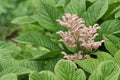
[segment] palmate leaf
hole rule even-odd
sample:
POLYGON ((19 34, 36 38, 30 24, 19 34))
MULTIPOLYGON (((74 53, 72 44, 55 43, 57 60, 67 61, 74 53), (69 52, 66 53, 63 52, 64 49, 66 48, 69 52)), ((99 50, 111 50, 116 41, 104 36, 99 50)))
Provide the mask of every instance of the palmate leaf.
POLYGON ((120 38, 116 37, 112 35, 105 35, 104 38, 105 42, 105 46, 108 51, 113 55, 115 55, 115 54, 119 49, 120 51, 120 44, 119 46, 120 42, 120 38))
POLYGON ((40 0, 40 4, 38 5, 40 5, 38 9, 37 7, 37 11, 35 17, 39 24, 46 29, 50 30, 51 31, 55 31, 59 29, 60 27, 61 26, 57 24, 56 19, 60 19, 58 18, 61 17, 61 13, 58 9, 53 6, 41 1, 40 0))
POLYGON ((81 69, 77 69, 77 66, 75 65, 76 64, 68 60, 61 60, 58 62, 57 63, 55 67, 55 73, 58 79, 56 80, 86 80, 85 74, 84 73, 81 69))
POLYGON ((0 80, 17 80, 17 75, 12 73, 11 74, 7 74, 1 77, 0 76, 0 80))
POLYGON ((21 25, 19 24, 26 24, 35 23, 36 21, 33 16, 22 16, 24 17, 19 17, 12 20, 11 23, 17 24, 21 25))
POLYGON ((73 0, 69 2, 69 3, 65 8, 65 13, 77 14, 81 17, 84 12, 85 12, 86 8, 86 0, 73 0))
POLYGON ((112 61, 104 61, 106 62, 101 62, 99 66, 97 68, 91 75, 89 79, 90 80, 118 80, 118 78, 120 74, 120 69, 117 64, 112 61))
POLYGON ((41 71, 40 73, 36 73, 30 74, 29 80, 57 80, 56 77, 52 72, 48 71, 41 71))
POLYGON ((101 40, 103 37, 103 35, 108 34, 113 34, 120 33, 120 20, 109 20, 104 22, 100 25, 101 27, 102 28, 98 30, 99 35, 98 39, 101 40))
POLYGON ((83 18, 85 19, 86 23, 87 27, 88 26, 95 24, 96 22, 97 21, 104 15, 108 8, 108 0, 98 0, 90 6, 87 10, 88 11, 84 13, 84 17, 83 18))
POLYGON ((50 38, 47 37, 47 36, 40 34, 42 33, 36 32, 29 32, 16 38, 14 40, 18 42, 25 43, 30 43, 35 45, 40 46, 47 48, 51 50, 56 50, 60 49, 58 45, 51 41, 50 38))
POLYGON ((86 71, 90 73, 91 73, 95 70, 94 69, 98 68, 96 67, 101 63, 99 62, 110 60, 114 60, 112 56, 110 54, 103 52, 97 52, 93 54, 97 56, 97 58, 96 59, 92 58, 89 58, 85 60, 76 60, 75 62, 86 71))

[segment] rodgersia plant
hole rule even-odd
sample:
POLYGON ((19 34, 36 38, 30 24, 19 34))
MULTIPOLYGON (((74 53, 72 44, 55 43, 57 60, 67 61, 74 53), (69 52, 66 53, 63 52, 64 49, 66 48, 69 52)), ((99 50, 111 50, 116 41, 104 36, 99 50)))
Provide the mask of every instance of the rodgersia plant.
POLYGON ((101 44, 105 41, 103 40, 99 41, 95 41, 95 39, 99 34, 97 32, 98 29, 100 29, 100 26, 97 24, 95 24, 92 26, 87 27, 85 24, 85 21, 81 18, 78 17, 77 14, 72 14, 74 15, 68 14, 64 14, 66 15, 62 16, 63 20, 64 21, 62 21, 58 19, 56 20, 58 23, 68 29, 66 30, 68 31, 61 31, 61 30, 56 33, 58 34, 62 37, 59 41, 64 43, 66 46, 67 47, 75 53, 75 55, 70 56, 68 55, 64 52, 61 53, 64 54, 64 58, 71 59, 69 60, 80 59, 85 59, 85 56, 88 55, 93 52, 97 50, 100 45, 101 47, 101 44))

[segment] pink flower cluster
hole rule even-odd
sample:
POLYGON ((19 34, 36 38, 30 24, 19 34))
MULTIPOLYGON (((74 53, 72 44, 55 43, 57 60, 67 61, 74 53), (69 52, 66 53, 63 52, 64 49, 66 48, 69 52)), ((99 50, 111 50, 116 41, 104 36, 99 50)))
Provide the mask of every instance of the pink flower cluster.
MULTIPOLYGON (((76 48, 78 51, 78 49, 84 53, 90 53, 98 49, 99 45, 100 47, 103 41, 104 42, 103 40, 95 42, 94 40, 99 34, 97 32, 98 28, 99 30, 100 28, 98 24, 96 24, 92 26, 87 27, 85 24, 85 21, 81 18, 78 17, 77 14, 72 14, 74 15, 69 14, 65 14, 63 17, 62 15, 63 21, 59 20, 60 19, 56 20, 60 25, 61 25, 67 28, 67 31, 63 32, 64 31, 58 31, 57 34, 58 34, 63 38, 58 41, 60 41, 64 43, 67 47, 74 51, 76 51, 76 48)), ((81 56, 80 54, 79 52, 79 56, 81 56)), ((74 56, 73 56, 74 58, 76 57, 74 56)), ((65 58, 67 58, 66 56, 65 58)))

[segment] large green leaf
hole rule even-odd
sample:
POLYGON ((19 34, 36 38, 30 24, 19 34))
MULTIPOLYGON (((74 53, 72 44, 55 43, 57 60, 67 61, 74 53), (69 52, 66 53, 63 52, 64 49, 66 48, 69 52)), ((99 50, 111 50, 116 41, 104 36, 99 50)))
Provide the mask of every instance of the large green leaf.
POLYGON ((57 44, 56 45, 53 41, 49 40, 51 39, 46 36, 41 34, 42 33, 36 32, 29 32, 16 38, 14 40, 19 42, 26 43, 30 43, 35 45, 40 46, 47 48, 51 50, 55 50, 60 49, 57 44))
POLYGON ((77 69, 77 66, 75 65, 76 64, 68 60, 61 60, 56 64, 55 69, 55 73, 58 79, 56 80, 86 80, 84 72, 80 69, 77 69))
POLYGON ((12 74, 7 74, 1 77, 0 76, 0 80, 17 80, 17 75, 15 74, 10 73, 12 74))
POLYGON ((117 64, 116 64, 112 61, 104 61, 106 62, 101 62, 99 66, 97 68, 91 75, 89 79, 90 80, 118 80, 118 78, 120 74, 120 69, 117 64))
POLYGON ((56 77, 52 72, 48 71, 41 71, 40 73, 36 73, 30 74, 29 80, 57 80, 56 77))
POLYGON ((99 35, 98 39, 99 37, 99 40, 103 38, 103 35, 108 34, 113 34, 120 33, 120 20, 109 20, 104 22, 100 25, 101 27, 102 28, 98 30, 99 35))
POLYGON ((115 2, 117 3, 110 4, 108 10, 104 16, 103 17, 104 20, 111 19, 115 18, 114 17, 114 15, 119 9, 120 11, 120 2, 115 2))
POLYGON ((106 35, 105 37, 104 35, 105 45, 106 49, 113 55, 119 50, 120 50, 120 44, 119 46, 120 42, 120 38, 116 37, 112 35, 106 35))
POLYGON ((65 13, 77 14, 81 17, 84 12, 85 12, 86 8, 86 1, 84 0, 72 0, 65 8, 65 13))
POLYGON ((36 22, 36 21, 33 16, 22 16, 24 17, 19 17, 12 20, 11 22, 15 24, 27 24, 36 22))
POLYGON ((114 57, 116 62, 116 64, 117 62, 120 67, 120 50, 116 52, 114 57))
POLYGON ((97 56, 97 58, 96 59, 92 58, 89 58, 85 60, 76 60, 75 62, 86 71, 90 73, 92 73, 97 67, 100 63, 100 62, 108 60, 113 60, 113 57, 107 53, 103 52, 97 52, 93 54, 97 56))
POLYGON ((59 29, 60 25, 57 24, 56 19, 60 19, 58 18, 61 17, 61 13, 58 9, 51 5, 45 3, 41 1, 39 5, 40 5, 40 8, 37 9, 37 13, 36 13, 35 17, 41 26, 51 31, 55 31, 59 29))
POLYGON ((87 10, 88 11, 84 13, 84 17, 83 18, 85 19, 87 26, 93 25, 94 24, 104 15, 108 8, 108 0, 98 0, 90 6, 87 10))

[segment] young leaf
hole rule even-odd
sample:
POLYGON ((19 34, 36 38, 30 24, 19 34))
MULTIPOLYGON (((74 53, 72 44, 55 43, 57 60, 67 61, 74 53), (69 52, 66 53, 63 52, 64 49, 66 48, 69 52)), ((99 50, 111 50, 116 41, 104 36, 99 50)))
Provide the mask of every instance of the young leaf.
POLYGON ((24 17, 19 17, 12 20, 11 23, 17 24, 21 25, 19 24, 24 24, 35 23, 36 21, 33 16, 22 16, 24 17))
POLYGON ((89 58, 85 60, 76 60, 75 62, 86 71, 90 73, 92 73, 97 67, 99 63, 100 65, 100 62, 108 60, 113 60, 113 57, 107 53, 103 52, 97 52, 93 54, 97 56, 97 58, 96 59, 92 58, 89 58))
POLYGON ((83 18, 85 19, 86 23, 87 27, 88 26, 95 24, 97 20, 98 20, 104 15, 108 8, 108 0, 98 0, 90 6, 87 11, 87 12, 84 13, 84 17, 83 18))
POLYGON ((65 13, 77 14, 81 17, 84 12, 85 12, 86 8, 86 1, 84 0, 72 0, 65 8, 65 13))
POLYGON ((120 42, 120 38, 118 38, 112 35, 106 35, 105 37, 104 35, 105 45, 105 46, 109 52, 113 55, 115 55, 115 54, 120 48, 120 44, 119 46, 120 42))
POLYGON ((16 38, 14 40, 19 42, 26 43, 30 43, 35 45, 40 46, 47 48, 51 50, 55 50, 60 49, 58 45, 53 42, 46 36, 41 34, 42 33, 36 32, 29 32, 16 38))
POLYGON ((58 79, 59 80, 86 80, 85 74, 84 73, 81 69, 77 69, 77 66, 72 62, 68 60, 61 60, 56 64, 55 69, 55 73, 58 79), (76 69, 76 70, 75 71, 75 69, 76 69))
POLYGON ((97 68, 91 75, 89 79, 90 80, 118 80, 119 75, 120 73, 120 69, 117 64, 116 64, 112 61, 104 61, 106 62, 101 62, 100 64, 97 68))
POLYGON ((113 34, 120 33, 120 20, 109 20, 104 22, 100 25, 101 27, 102 28, 98 30, 99 36, 98 35, 99 40, 103 38, 103 35, 108 34, 113 34))
POLYGON ((49 71, 42 71, 39 73, 34 73, 30 74, 29 80, 57 80, 56 76, 51 72, 49 71))

